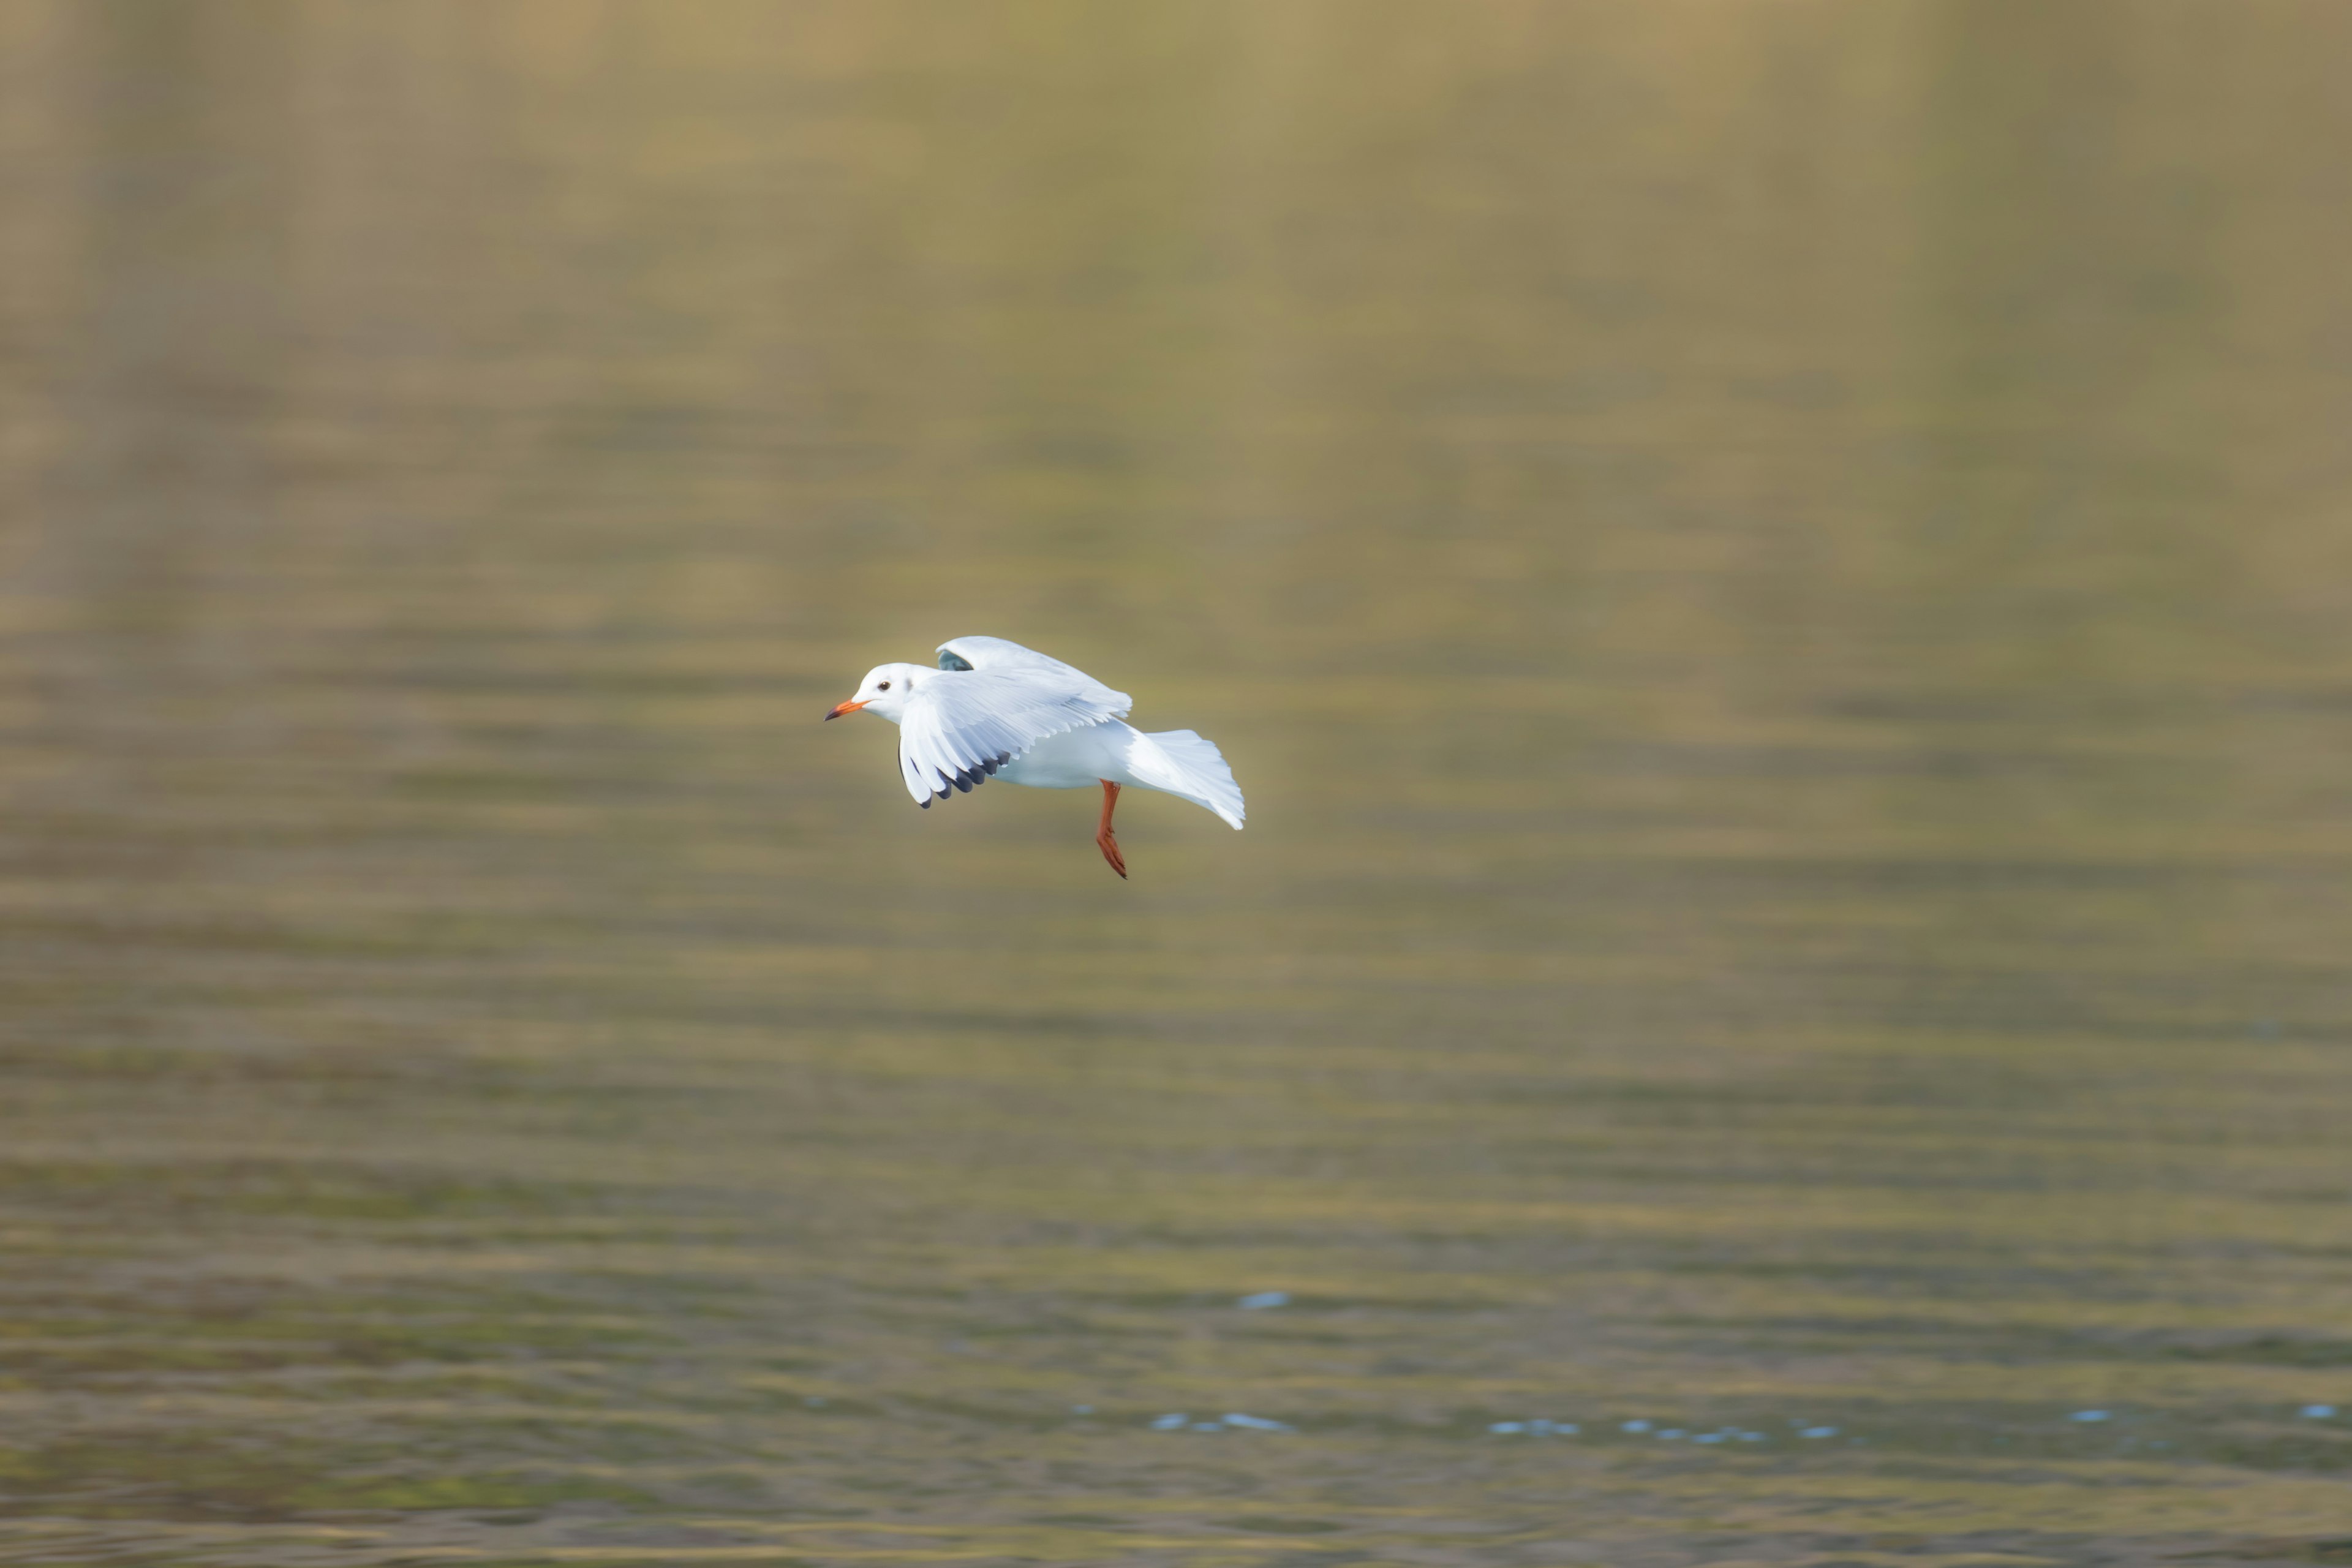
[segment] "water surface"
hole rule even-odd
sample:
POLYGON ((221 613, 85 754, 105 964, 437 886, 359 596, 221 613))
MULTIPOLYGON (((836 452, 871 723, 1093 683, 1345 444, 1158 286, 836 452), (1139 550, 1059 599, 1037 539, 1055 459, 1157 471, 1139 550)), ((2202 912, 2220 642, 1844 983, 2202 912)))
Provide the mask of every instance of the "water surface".
POLYGON ((2334 1562, 2352 1548, 2352 123, 2342 5, 205 5, 0 0, 0 1558, 24 1563, 1916 1564, 2334 1562), (916 813, 880 723, 818 724, 866 668, 975 631, 1041 645, 1223 744, 1252 801, 1247 832, 1150 796, 1121 810, 1131 883, 1100 865, 1086 796, 992 788, 916 813))

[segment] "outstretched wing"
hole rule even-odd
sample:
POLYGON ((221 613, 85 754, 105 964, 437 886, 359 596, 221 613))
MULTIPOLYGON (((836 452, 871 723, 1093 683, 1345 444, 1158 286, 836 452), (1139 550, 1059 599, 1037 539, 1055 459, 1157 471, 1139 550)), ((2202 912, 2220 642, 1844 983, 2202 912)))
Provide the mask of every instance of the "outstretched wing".
POLYGON ((1107 716, 1124 716, 1132 705, 1128 695, 1111 689, 1076 668, 1007 639, 972 635, 953 639, 939 647, 939 666, 944 670, 1018 673, 1060 680, 1096 701, 1116 705, 1107 716))
POLYGON ((912 797, 926 808, 951 788, 965 793, 1045 738, 1123 715, 1130 706, 1129 699, 1042 656, 1030 655, 1051 669, 1032 668, 948 670, 923 679, 909 697, 900 726, 901 773, 912 797))

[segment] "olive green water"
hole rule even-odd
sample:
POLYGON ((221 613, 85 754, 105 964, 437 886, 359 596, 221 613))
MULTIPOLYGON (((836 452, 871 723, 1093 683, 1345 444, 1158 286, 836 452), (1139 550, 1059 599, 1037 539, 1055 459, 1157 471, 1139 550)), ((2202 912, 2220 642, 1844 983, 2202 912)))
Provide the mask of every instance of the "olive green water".
POLYGON ((2352 6, 2315 4, 256 5, 0 3, 0 1563, 197 1564, 1486 1564, 2327 1563, 2352 1550, 2352 6), (1095 855, 1089 797, 996 787, 915 812, 880 722, 816 723, 866 667, 974 631, 1040 645, 1223 743, 1251 798, 1245 834, 1160 796, 1124 805, 1125 885, 1095 855))

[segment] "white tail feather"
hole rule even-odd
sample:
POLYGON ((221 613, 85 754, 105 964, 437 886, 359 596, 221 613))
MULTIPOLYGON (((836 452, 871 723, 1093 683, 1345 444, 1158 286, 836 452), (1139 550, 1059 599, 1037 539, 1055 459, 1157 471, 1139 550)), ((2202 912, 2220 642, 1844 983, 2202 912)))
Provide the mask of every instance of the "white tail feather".
POLYGON ((1203 805, 1237 830, 1243 828, 1245 814, 1244 797, 1217 746, 1195 732, 1188 730, 1139 735, 1127 762, 1137 782, 1203 805))

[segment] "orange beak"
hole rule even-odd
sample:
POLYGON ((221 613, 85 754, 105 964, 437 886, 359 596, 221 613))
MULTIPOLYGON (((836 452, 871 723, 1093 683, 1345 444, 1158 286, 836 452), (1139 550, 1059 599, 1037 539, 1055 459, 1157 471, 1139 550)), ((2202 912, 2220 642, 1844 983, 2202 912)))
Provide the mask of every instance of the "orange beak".
POLYGON ((866 702, 851 700, 843 702, 835 706, 824 716, 827 721, 858 710, 866 706, 866 702))

